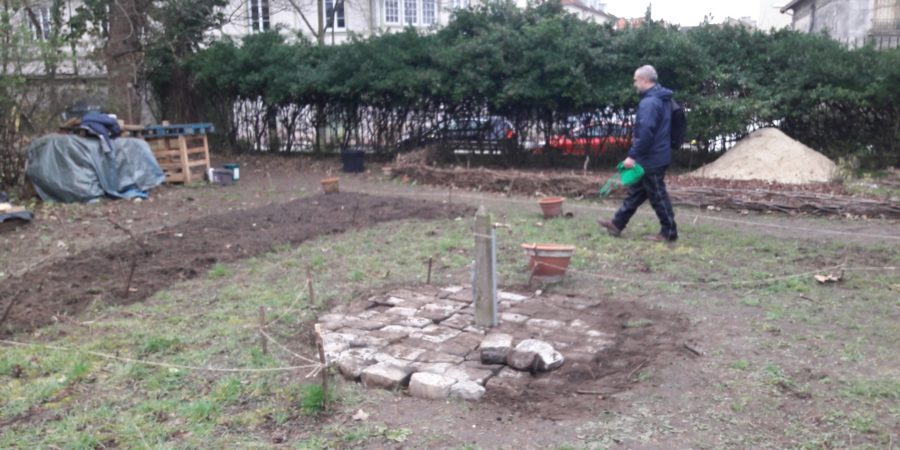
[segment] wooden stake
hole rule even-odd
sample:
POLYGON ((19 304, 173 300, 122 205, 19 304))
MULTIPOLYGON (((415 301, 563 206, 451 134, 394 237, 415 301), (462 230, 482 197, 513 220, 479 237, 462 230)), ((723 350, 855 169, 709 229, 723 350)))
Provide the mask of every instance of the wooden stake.
POLYGON ((312 273, 311 267, 308 266, 306 270, 307 276, 307 284, 309 296, 309 304, 314 306, 315 302, 315 295, 311 273, 312 273))
POLYGON ((259 335, 261 350, 264 355, 268 353, 267 348, 267 339, 264 333, 264 329, 266 325, 265 312, 265 307, 260 305, 259 310, 259 335))
POLYGON ((323 339, 321 331, 321 324, 315 324, 316 343, 319 355, 321 365, 322 365, 321 373, 323 394, 323 410, 328 408, 328 383, 327 364, 325 356, 323 339))
POLYGON ((134 273, 136 268, 137 262, 137 255, 132 260, 129 273, 126 284, 125 288, 125 292, 124 296, 127 297, 129 296, 134 273))

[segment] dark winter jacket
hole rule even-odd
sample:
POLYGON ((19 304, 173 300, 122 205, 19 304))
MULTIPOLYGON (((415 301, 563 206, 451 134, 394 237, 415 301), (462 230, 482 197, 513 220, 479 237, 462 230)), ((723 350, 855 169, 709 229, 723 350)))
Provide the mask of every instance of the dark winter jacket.
POLYGON ((635 125, 633 131, 633 143, 628 155, 646 169, 650 170, 668 166, 671 162, 671 104, 673 92, 659 85, 656 85, 640 94, 641 99, 637 111, 635 125))

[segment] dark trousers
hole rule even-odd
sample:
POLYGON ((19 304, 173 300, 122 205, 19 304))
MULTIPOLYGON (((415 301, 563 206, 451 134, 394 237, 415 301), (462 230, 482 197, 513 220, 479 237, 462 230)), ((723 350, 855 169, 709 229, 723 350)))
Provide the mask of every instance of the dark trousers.
POLYGON ((674 212, 666 188, 664 179, 667 166, 661 168, 646 170, 644 175, 638 183, 628 187, 628 195, 625 199, 613 218, 613 223, 619 230, 624 230, 631 218, 639 207, 645 200, 649 200, 659 220, 661 227, 660 234, 670 240, 677 239, 677 229, 674 217, 674 212))

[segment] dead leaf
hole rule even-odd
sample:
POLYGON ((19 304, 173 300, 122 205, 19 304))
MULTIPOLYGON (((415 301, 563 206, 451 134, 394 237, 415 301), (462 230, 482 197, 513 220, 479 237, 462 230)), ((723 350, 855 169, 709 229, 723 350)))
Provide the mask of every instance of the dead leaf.
POLYGON ((837 282, 841 280, 841 276, 830 273, 827 275, 815 275, 814 278, 820 283, 824 284, 830 282, 837 282))
POLYGON ((364 421, 368 419, 369 415, 369 414, 365 412, 361 409, 359 409, 351 418, 355 421, 364 421))

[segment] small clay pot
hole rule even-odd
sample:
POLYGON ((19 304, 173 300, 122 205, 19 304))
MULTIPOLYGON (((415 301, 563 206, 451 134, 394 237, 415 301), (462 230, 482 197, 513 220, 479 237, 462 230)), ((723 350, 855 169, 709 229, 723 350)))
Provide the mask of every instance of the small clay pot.
POLYGON ((332 177, 330 178, 326 178, 321 180, 320 182, 324 193, 328 194, 339 193, 339 177, 332 177))
POLYGON ((547 282, 556 282, 561 281, 565 273, 570 262, 570 258, 574 253, 576 247, 571 245, 551 244, 534 244, 521 244, 522 248, 529 257, 528 268, 532 278, 547 282))
POLYGON ((562 215, 562 206, 565 200, 565 197, 548 197, 542 199, 538 202, 546 219, 558 217, 562 215))

